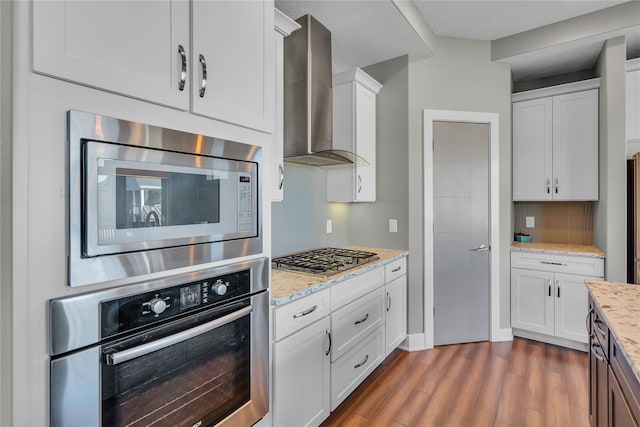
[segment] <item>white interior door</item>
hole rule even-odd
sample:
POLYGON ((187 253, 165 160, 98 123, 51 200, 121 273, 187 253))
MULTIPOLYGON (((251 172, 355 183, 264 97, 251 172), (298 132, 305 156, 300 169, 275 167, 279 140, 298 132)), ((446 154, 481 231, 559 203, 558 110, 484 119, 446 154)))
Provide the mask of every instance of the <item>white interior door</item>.
POLYGON ((434 292, 434 345, 489 340, 489 335, 489 172, 489 153, 490 125, 482 123, 433 122, 433 150, 434 292))

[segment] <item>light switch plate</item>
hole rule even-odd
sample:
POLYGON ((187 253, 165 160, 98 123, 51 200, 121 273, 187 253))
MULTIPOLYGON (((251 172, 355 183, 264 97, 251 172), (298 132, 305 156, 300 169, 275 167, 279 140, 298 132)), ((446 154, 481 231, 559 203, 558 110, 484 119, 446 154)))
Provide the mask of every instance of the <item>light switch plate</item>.
POLYGON ((331 221, 330 219, 326 221, 326 233, 328 234, 332 233, 332 219, 331 221))
POLYGON ((526 228, 535 228, 535 217, 531 216, 526 216, 526 228))
POLYGON ((389 232, 393 232, 394 233, 398 231, 397 228, 397 219, 389 219, 389 232))

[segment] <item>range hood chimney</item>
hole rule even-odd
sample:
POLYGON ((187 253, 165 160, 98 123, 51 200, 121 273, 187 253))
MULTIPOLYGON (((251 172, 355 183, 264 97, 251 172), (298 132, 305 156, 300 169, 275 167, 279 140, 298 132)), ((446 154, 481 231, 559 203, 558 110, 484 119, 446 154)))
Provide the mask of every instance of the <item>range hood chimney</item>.
POLYGON ((302 27, 284 39, 284 153, 285 161, 321 167, 331 166, 368 165, 367 161, 353 153, 333 148, 333 117, 331 32, 310 15, 305 15, 295 21, 302 27))

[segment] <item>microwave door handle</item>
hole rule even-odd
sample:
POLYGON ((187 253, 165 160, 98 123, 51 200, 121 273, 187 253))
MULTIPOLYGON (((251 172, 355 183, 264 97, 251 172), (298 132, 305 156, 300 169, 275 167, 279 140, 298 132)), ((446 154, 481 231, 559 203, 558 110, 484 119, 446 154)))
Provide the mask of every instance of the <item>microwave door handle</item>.
POLYGON ((217 319, 164 338, 122 351, 106 355, 106 361, 107 365, 116 365, 133 359, 168 347, 210 331, 225 325, 241 318, 251 313, 253 309, 251 305, 217 319))

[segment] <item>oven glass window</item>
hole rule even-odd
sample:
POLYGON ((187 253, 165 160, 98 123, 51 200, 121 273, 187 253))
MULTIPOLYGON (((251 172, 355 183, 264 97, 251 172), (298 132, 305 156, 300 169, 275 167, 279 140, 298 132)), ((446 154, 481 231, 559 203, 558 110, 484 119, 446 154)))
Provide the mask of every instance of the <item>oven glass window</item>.
POLYGON ((130 229, 134 228, 202 224, 216 224, 220 222, 220 176, 212 173, 208 174, 161 172, 120 168, 116 168, 116 187, 115 191, 116 205, 116 229, 130 229))
POLYGON ((231 323, 174 345, 117 365, 103 364, 102 377, 103 381, 102 398, 103 415, 102 426, 144 426, 153 425, 190 427, 198 423, 203 426, 215 425, 250 400, 250 316, 247 315, 231 323))

